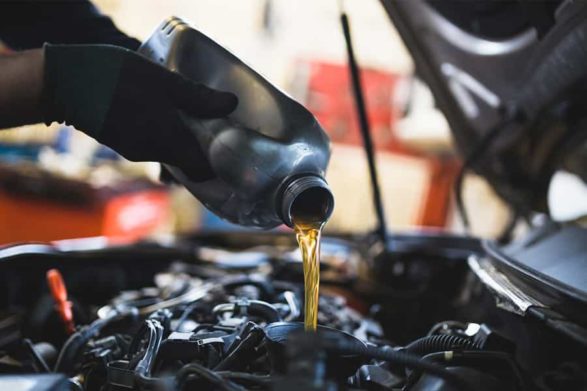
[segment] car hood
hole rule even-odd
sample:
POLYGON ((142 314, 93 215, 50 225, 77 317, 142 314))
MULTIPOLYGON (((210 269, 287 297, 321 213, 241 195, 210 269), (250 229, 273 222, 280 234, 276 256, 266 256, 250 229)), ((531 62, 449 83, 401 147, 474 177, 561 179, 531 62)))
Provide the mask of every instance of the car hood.
POLYGON ((587 121, 587 111, 583 107, 587 93, 587 3, 566 1, 527 2, 511 1, 452 1, 414 0, 406 1, 380 0, 413 57, 417 75, 429 85, 439 106, 449 122, 458 150, 475 172, 485 177, 500 196, 519 214, 526 215, 534 211, 548 212, 546 197, 551 177, 559 169, 567 170, 587 181, 587 133, 583 129, 587 121))

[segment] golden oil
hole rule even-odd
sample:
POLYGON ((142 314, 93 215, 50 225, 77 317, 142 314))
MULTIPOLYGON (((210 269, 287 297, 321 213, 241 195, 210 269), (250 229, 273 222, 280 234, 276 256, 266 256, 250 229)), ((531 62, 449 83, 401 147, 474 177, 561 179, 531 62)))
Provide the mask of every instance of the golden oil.
POLYGON ((321 233, 324 222, 312 222, 294 219, 294 227, 297 239, 302 256, 303 262, 305 297, 305 329, 315 331, 317 327, 319 292, 320 268, 320 241, 321 233))

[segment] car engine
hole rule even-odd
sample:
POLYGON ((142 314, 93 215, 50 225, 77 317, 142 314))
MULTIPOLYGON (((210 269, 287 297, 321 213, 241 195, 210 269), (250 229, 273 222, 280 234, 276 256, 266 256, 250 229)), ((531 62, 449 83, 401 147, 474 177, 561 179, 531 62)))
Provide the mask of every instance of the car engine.
POLYGON ((392 237, 394 252, 374 252, 368 238, 325 238, 323 245, 322 279, 317 333, 303 333, 303 284, 301 260, 290 235, 237 233, 188 238, 172 243, 142 243, 130 245, 106 245, 85 240, 60 242, 53 245, 21 245, 1 249, 2 311, 0 326, 0 365, 2 389, 45 390, 178 390, 199 389, 240 390, 248 389, 365 390, 577 390, 586 388, 585 345, 579 342, 580 326, 566 319, 566 327, 573 323, 575 338, 549 327, 543 320, 510 311, 488 281, 489 268, 483 272, 484 253, 480 242, 466 238, 419 234, 392 237), (71 329, 63 316, 62 303, 71 303, 71 329), (64 283, 56 288, 48 274, 64 283))

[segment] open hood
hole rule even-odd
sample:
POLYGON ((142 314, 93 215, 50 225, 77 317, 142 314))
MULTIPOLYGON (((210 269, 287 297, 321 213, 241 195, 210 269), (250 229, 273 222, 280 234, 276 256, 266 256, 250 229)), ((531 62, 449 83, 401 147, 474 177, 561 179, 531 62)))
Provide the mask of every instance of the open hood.
POLYGON ((451 1, 417 0, 404 1, 382 0, 383 5, 413 56, 417 74, 430 86, 438 105, 449 121, 458 149, 473 170, 487 179, 497 192, 518 214, 526 215, 533 211, 547 212, 546 196, 550 180, 555 170, 562 169, 575 173, 587 181, 587 133, 584 129, 587 118, 587 112, 584 108, 587 89, 587 3, 568 1, 451 1))

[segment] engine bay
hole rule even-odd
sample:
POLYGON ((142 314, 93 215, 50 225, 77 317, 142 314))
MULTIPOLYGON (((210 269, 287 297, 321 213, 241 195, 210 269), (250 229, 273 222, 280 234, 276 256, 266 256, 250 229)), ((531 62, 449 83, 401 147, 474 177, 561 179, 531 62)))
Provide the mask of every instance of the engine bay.
MULTIPOLYGON (((308 243, 302 257, 291 232, 223 232, 119 244, 102 237, 0 247, 0 390, 30 391, 335 390, 453 391, 587 390, 587 231, 584 218, 557 224, 549 219, 549 187, 555 174, 562 169, 587 182, 587 139, 584 103, 587 92, 587 2, 557 0, 540 2, 482 1, 452 2, 428 0, 380 1, 411 55, 415 68, 410 80, 423 79, 454 136, 463 163, 454 177, 455 202, 466 234, 471 230, 462 193, 466 172, 481 174, 508 205, 509 220, 496 241, 429 231, 400 234, 388 231, 365 98, 351 36, 351 24, 341 1, 338 10, 345 41, 349 78, 368 167, 377 227, 370 235, 319 236, 333 209, 334 198, 324 178, 330 155, 329 140, 314 116, 225 49, 178 18, 167 19, 139 49, 146 57, 199 83, 236 94, 241 106, 213 122, 224 122, 222 130, 193 135, 211 171, 196 181, 174 163, 181 155, 172 156, 162 174, 182 183, 219 217, 244 225, 268 228, 286 224, 308 243)), ((90 187, 68 183, 50 187, 49 198, 90 199, 90 187)), ((40 180, 18 182, 9 170, 5 180, 9 195, 39 195, 40 180)), ((9 231, 20 217, 47 223, 46 232, 60 225, 56 218, 43 218, 38 209, 19 210, 17 217, 5 217, 9 231)), ((261 31, 275 39, 268 1, 261 31)), ((79 114, 72 94, 71 107, 60 111, 79 114)), ((449 197, 445 189, 425 198, 449 197)), ((82 217, 62 212, 68 223, 82 217)), ((434 148, 434 163, 446 157, 434 148)), ((75 237, 108 233, 84 233, 75 228, 75 237)), ((46 45, 45 50, 59 51, 58 45, 46 45)), ((156 143, 133 141, 135 147, 156 143)), ((139 208, 128 220, 146 212, 139 208)), ((187 100, 182 93, 170 100, 187 100)), ((118 121, 100 120, 100 126, 118 121)))
MULTIPOLYGON (((423 234, 392 237, 394 252, 375 253, 367 238, 324 238, 322 253, 322 277, 317 333, 303 333, 303 283, 301 258, 289 234, 242 234, 206 235, 171 243, 142 243, 126 246, 109 246, 84 240, 60 242, 52 246, 29 244, 5 248, 0 253, 2 270, 1 371, 4 376, 0 382, 1 389, 64 390, 186 390, 190 389, 437 390, 469 389, 482 390, 585 390, 584 343, 550 327, 543 319, 511 311, 479 271, 484 259, 481 243, 473 239, 423 234), (61 274, 72 310, 73 330, 67 328, 46 280, 48 270, 61 274)), ((572 325, 579 336, 580 324, 565 320, 567 326, 572 325)))

